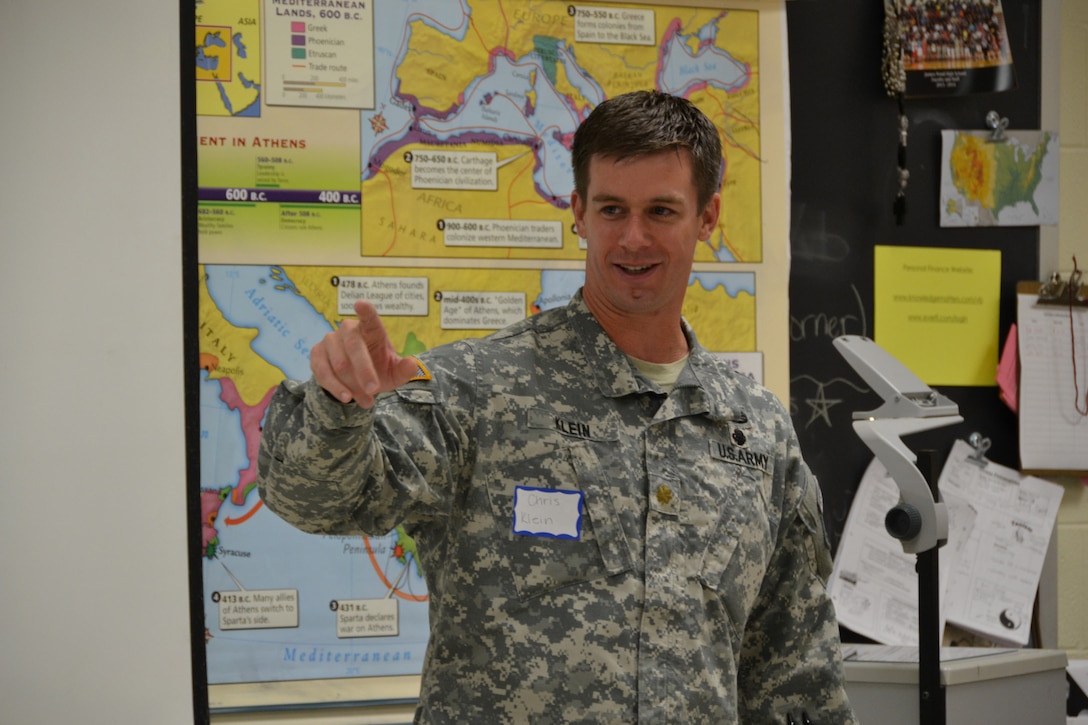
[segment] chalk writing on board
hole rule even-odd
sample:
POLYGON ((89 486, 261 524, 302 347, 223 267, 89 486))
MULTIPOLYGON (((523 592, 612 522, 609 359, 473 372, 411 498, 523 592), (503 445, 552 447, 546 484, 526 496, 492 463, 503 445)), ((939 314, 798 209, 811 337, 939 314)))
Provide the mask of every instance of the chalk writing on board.
POLYGON ((841 262, 850 255, 850 245, 844 237, 828 232, 826 228, 826 212, 821 211, 816 214, 807 214, 807 204, 798 204, 791 231, 791 254, 796 260, 806 262, 841 262), (805 226, 806 221, 815 220, 815 224, 809 228, 805 226))
MULTIPOLYGON (((837 377, 827 381, 821 381, 810 375, 806 374, 790 378, 791 390, 796 390, 796 384, 800 381, 806 381, 811 383, 815 390, 811 396, 803 398, 802 402, 807 406, 808 419, 803 423, 803 428, 808 429, 817 421, 822 421, 828 428, 833 427, 829 412, 832 407, 845 401, 840 397, 829 397, 828 390, 831 386, 838 384, 846 385, 859 393, 865 393, 870 392, 868 388, 861 386, 846 378, 837 377)), ((799 418, 801 410, 796 397, 791 396, 791 415, 796 422, 799 418)))
POLYGON ((790 342, 800 342, 813 338, 833 339, 842 335, 849 334, 868 336, 867 319, 861 297, 854 285, 850 283, 850 288, 857 305, 857 313, 831 314, 823 311, 800 316, 790 315, 790 342))

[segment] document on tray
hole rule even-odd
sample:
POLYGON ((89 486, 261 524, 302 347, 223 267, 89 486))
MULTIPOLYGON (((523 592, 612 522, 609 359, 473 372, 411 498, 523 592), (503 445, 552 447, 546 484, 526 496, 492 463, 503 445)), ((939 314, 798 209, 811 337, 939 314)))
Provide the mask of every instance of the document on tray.
MULTIPOLYGON (((1025 646, 1028 640, 1035 596, 1062 493, 1061 487, 973 455, 973 447, 957 439, 941 473, 938 486, 949 513, 949 537, 939 556, 942 634, 946 621, 1005 646, 1025 646)), ((875 458, 864 474, 850 510, 836 556, 829 587, 841 626, 883 644, 917 646, 918 629, 916 556, 903 553, 900 543, 884 530, 884 516, 900 499, 898 488, 882 464, 875 458)))
POLYGON ((1063 491, 1059 485, 983 459, 981 465, 971 459, 972 448, 965 441, 956 441, 939 479, 939 490, 948 499, 956 497, 976 510, 975 524, 948 586, 946 612, 949 622, 1001 644, 1023 646, 1028 643, 1035 597, 1063 491))
MULTIPOLYGON (((915 555, 905 553, 899 541, 887 533, 884 524, 886 513, 900 501, 898 486, 880 461, 874 458, 864 473, 853 500, 836 554, 828 588, 835 606, 839 623, 854 632, 886 645, 918 646, 918 585, 915 555)), ((947 502, 949 510, 949 543, 940 549, 939 570, 942 592, 946 589, 954 558, 967 538, 975 514, 967 507, 947 502)), ((942 611, 939 625, 943 636, 945 617, 942 611)))

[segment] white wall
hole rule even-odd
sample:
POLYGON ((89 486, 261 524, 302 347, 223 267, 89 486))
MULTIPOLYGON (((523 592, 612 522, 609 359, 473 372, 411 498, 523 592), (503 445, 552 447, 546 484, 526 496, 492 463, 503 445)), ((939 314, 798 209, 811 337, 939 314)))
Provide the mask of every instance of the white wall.
POLYGON ((181 285, 178 4, 169 2, 59 0, 51 3, 5 2, 0 6, 0 295, 0 406, 0 723, 158 724, 193 723, 189 648, 186 543, 181 285))
MULTIPOLYGON (((1088 185, 1088 3, 1083 0, 1061 0, 1060 56, 1060 214, 1058 256, 1052 268, 1042 268, 1042 274, 1057 270, 1066 278, 1073 268, 1072 259, 1076 255, 1078 267, 1088 276, 1088 185)), ((1088 479, 1062 479, 1064 494, 1058 517, 1058 573, 1057 577, 1058 611, 1058 647, 1066 650, 1071 658, 1088 660, 1088 555, 1088 479)))

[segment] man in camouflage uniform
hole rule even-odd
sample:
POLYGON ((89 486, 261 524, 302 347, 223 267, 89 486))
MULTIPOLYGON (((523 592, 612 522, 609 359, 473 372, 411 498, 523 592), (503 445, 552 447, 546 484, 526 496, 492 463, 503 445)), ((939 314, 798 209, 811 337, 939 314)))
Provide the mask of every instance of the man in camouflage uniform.
POLYGON ((415 539, 429 588, 431 630, 416 721, 450 723, 853 723, 843 686, 836 618, 823 584, 830 568, 816 481, 803 462, 788 414, 773 394, 736 373, 701 347, 680 313, 697 243, 708 239, 718 220, 721 149, 717 130, 691 103, 665 94, 641 91, 605 101, 583 122, 574 139, 575 190, 572 203, 577 230, 588 242, 585 285, 566 307, 541 313, 483 339, 462 340, 408 359, 397 356, 373 306, 367 303, 312 350, 312 381, 284 383, 268 410, 259 462, 261 495, 270 508, 299 529, 317 533, 383 534, 401 523, 415 539))

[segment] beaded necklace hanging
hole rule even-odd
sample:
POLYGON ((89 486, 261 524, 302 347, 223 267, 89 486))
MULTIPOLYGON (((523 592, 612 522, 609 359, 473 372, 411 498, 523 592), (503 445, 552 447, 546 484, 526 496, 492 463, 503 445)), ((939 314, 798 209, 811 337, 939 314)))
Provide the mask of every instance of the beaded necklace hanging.
POLYGON ((903 60, 903 56, 899 0, 884 0, 884 14, 882 76, 887 94, 897 100, 898 106, 898 187, 893 206, 893 212, 897 225, 903 225, 906 212, 906 190, 909 180, 906 156, 909 122, 904 105, 904 96, 906 84, 906 76, 903 60))

